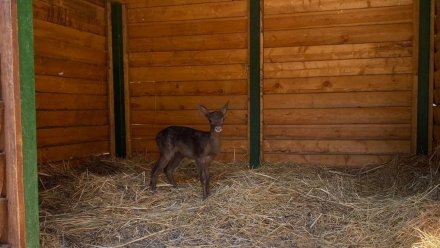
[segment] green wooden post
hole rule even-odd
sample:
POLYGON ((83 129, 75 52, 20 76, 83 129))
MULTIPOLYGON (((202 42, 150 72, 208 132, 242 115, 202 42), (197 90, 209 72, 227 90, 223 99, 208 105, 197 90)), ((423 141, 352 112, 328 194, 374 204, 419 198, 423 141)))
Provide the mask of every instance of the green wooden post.
POLYGON ((428 0, 419 1, 420 6, 419 19, 419 39, 418 84, 418 110, 417 133, 417 154, 426 154, 428 151, 428 138, 429 118, 429 86, 430 84, 429 79, 430 57, 430 26, 431 6, 431 2, 428 0))
POLYGON ((124 74, 123 53, 122 20, 122 7, 120 3, 111 3, 112 37, 113 63, 113 73, 114 95, 114 106, 115 128, 115 143, 116 153, 117 157, 126 158, 126 142, 125 121, 124 86, 124 74))
POLYGON ((249 47, 249 78, 250 102, 249 111, 250 115, 249 119, 250 137, 250 164, 251 168, 256 168, 260 166, 260 125, 260 86, 260 0, 250 0, 250 5, 249 38, 250 42, 249 47))
POLYGON ((36 119, 35 92, 33 34, 33 25, 32 0, 18 0, 17 4, 19 51, 20 81, 21 101, 22 134, 23 144, 23 171, 24 191, 26 226, 26 247, 35 248, 39 247, 39 215, 38 192, 37 157, 36 134, 36 119))

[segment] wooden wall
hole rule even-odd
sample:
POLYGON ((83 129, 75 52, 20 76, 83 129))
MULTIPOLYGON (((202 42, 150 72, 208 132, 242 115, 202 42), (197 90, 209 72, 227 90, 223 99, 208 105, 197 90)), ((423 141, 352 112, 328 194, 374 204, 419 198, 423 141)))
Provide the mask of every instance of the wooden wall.
POLYGON ((154 139, 158 131, 168 125, 183 125, 205 130, 209 129, 208 121, 197 109, 197 104, 202 104, 211 109, 218 109, 230 100, 230 110, 226 117, 224 130, 223 153, 219 156, 219 160, 247 160, 248 142, 247 124, 248 120, 248 38, 248 2, 244 0, 160 0, 129 0, 127 6, 127 35, 128 57, 130 134, 129 142, 134 152, 147 153, 148 158, 157 158, 158 152, 154 139))
POLYGON ((34 18, 36 90, 38 156, 40 162, 51 160, 61 160, 104 153, 108 153, 110 149, 109 117, 107 87, 107 39, 106 12, 103 0, 33 0, 34 18))
POLYGON ((414 26, 414 8, 412 0, 394 0, 380 1, 352 0, 336 1, 330 0, 308 1, 264 0, 263 43, 264 50, 263 83, 263 148, 265 161, 288 161, 306 164, 318 164, 356 166, 372 163, 380 163, 389 159, 395 154, 411 152, 412 143, 413 99, 415 45, 413 41, 415 35, 414 26))

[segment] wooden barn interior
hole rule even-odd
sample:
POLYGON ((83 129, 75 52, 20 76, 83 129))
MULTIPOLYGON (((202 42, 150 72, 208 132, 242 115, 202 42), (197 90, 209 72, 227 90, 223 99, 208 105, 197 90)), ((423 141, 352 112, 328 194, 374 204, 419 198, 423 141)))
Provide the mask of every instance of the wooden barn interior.
MULTIPOLYGON (((298 163, 358 166, 383 162, 395 154, 415 152, 416 90, 417 49, 414 7, 412 1, 382 1, 367 7, 363 1, 351 1, 346 3, 294 4, 287 1, 264 1, 261 34, 261 148, 263 161, 289 161, 298 163)), ((247 160, 249 152, 249 66, 248 1, 127 1, 123 15, 123 35, 125 98, 125 104, 127 153, 137 152, 146 153, 153 158, 158 158, 154 135, 167 125, 185 125, 201 129, 207 129, 207 122, 197 109, 199 103, 213 109, 219 108, 229 100, 230 110, 227 116, 221 160, 247 160)), ((111 132, 115 125, 112 98, 112 73, 109 18, 103 1, 42 1, 34 1, 35 68, 38 154, 41 162, 73 158, 111 152, 113 139, 111 132)))
MULTIPOLYGON (((223 161, 257 161, 262 163, 281 162, 318 166, 357 167, 381 164, 400 154, 429 153, 440 141, 440 112, 432 103, 440 102, 438 89, 440 82, 434 64, 437 60, 435 32, 436 1, 431 1, 431 40, 427 41, 431 46, 432 59, 419 51, 427 40, 421 40, 421 0, 327 0, 323 1, 247 0, 33 0, 30 7, 34 56, 35 137, 38 165, 106 154, 122 157, 140 154, 151 161, 159 157, 154 138, 159 130, 170 125, 181 125, 207 130, 208 123, 198 109, 200 103, 214 111, 230 101, 224 129, 222 149, 217 159, 223 161), (428 67, 420 68, 424 58, 428 58, 428 67), (426 114, 426 121, 419 122, 421 114, 426 114), (427 85, 420 77, 429 76, 427 85)), ((1 66, 2 93, 0 103, 2 140, 0 150, 4 151, 5 141, 12 148, 13 134, 7 134, 14 124, 7 117, 13 114, 10 97, 17 99, 6 82, 19 74, 8 74, 9 65, 18 66, 17 56, 9 53, 18 47, 7 35, 20 35, 15 25, 5 21, 19 9, 12 1, 2 1, 0 14, 1 66)), ((24 236, 7 235, 9 226, 24 231, 22 195, 9 197, 12 192, 0 187, 3 197, 0 201, 0 222, 22 223, 18 226, 3 224, 0 241, 22 247, 24 236), (8 199, 15 199, 21 207, 15 218, 7 217, 8 199)), ((4 178, 9 173, 7 151, 1 153, 0 175, 4 178)), ((21 183, 7 180, 11 190, 21 183)))

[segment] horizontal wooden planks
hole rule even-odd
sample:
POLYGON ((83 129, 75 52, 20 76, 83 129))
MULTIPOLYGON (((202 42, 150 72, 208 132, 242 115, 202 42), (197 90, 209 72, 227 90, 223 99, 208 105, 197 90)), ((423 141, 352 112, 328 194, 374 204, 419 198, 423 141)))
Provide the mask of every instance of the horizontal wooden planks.
POLYGON ((393 154, 411 152, 413 94, 414 86, 414 49, 413 38, 414 8, 412 0, 370 1, 360 0, 296 1, 264 0, 263 33, 263 147, 264 159, 268 161, 307 164, 318 164, 348 166, 360 166, 385 162, 393 157, 393 154))
POLYGON ((326 140, 322 139, 320 140, 268 140, 264 141, 263 146, 264 152, 270 153, 303 154, 380 154, 384 155, 387 154, 410 153, 410 140, 326 140))
POLYGON ((263 83, 263 89, 264 93, 271 94, 277 93, 281 94, 306 93, 333 92, 360 92, 383 91, 409 91, 413 89, 413 78, 412 74, 395 74, 393 75, 361 75, 339 76, 314 77, 300 78, 283 78, 265 79, 263 83))
POLYGON ((411 128, 410 124, 336 124, 338 125, 331 124, 327 125, 269 125, 265 126, 263 131, 267 140, 280 140, 284 139, 289 140, 318 140, 322 139, 331 140, 337 140, 341 139, 350 140, 408 140, 411 136, 411 128))
POLYGON ((161 52, 149 52, 131 53, 129 57, 129 63, 131 67, 156 66, 167 66, 190 65, 204 65, 227 64, 247 63, 247 49, 231 49, 229 50, 216 50, 194 51, 183 51, 161 52))
POLYGON ((384 42, 374 43, 352 44, 323 45, 309 46, 279 47, 264 49, 264 59, 265 63, 272 62, 311 61, 334 60, 361 59, 376 58, 410 57, 412 56, 413 49, 411 41, 402 41, 400 42, 384 42))
POLYGON ((238 33, 243 33, 247 32, 247 18, 243 17, 226 18, 203 20, 175 21, 165 22, 143 23, 133 23, 128 25, 128 34, 132 39, 152 37, 169 37, 194 35, 215 34, 238 33))
POLYGON ((269 153, 265 155, 265 159, 268 161, 285 163, 294 164, 298 164, 306 166, 321 166, 342 167, 346 168, 349 167, 372 166, 388 162, 396 156, 390 155, 360 155, 346 154, 342 155, 336 154, 280 154, 273 154, 269 153))
POLYGON ((99 142, 94 142, 75 144, 38 148, 37 153, 38 151, 38 158, 39 162, 56 161, 64 160, 68 160, 76 158, 80 158, 97 155, 108 154, 109 148, 109 141, 97 141, 99 142))
POLYGON ((413 25, 410 23, 400 23, 396 24, 387 24, 365 25, 342 27, 327 27, 308 29, 264 31, 264 41, 265 47, 278 47, 314 45, 349 44, 363 43, 382 42, 407 41, 412 40, 413 34, 413 25))
POLYGON ((54 58, 35 56, 35 70, 37 75, 53 76, 57 76, 71 78, 84 79, 102 81, 106 81, 106 67, 103 65, 97 65, 89 64, 73 61, 68 61, 64 59, 58 58, 54 58))
POLYGON ((78 126, 108 125, 108 110, 87 110, 67 111, 63 110, 57 111, 53 111, 39 110, 36 115, 37 121, 37 128, 59 127, 78 126))
POLYGON ((296 125, 337 124, 403 124, 410 123, 412 116, 411 107, 372 107, 370 108, 347 108, 297 109, 275 109, 265 110, 263 116, 265 125, 296 125))
POLYGON ((106 44, 106 38, 103 36, 91 33, 85 32, 75 29, 64 26, 51 23, 36 19, 34 22, 34 36, 37 38, 41 38, 45 40, 55 40, 64 42, 68 42, 72 44, 99 50, 105 48, 106 44))
POLYGON ((220 109, 227 102, 229 102, 229 109, 246 109, 248 103, 247 99, 240 95, 218 95, 214 96, 158 96, 152 97, 148 96, 142 97, 131 97, 130 101, 130 105, 133 110, 181 110, 198 109, 199 104, 209 104, 209 106, 215 106, 215 109, 220 109))
POLYGON ((128 66, 130 98, 128 102, 130 106, 130 123, 131 139, 133 151, 147 154, 156 158, 158 151, 154 141, 155 134, 168 125, 183 125, 205 130, 209 127, 208 122, 196 107, 200 104, 205 105, 211 110, 218 110, 229 100, 229 109, 225 121, 224 134, 228 144, 240 144, 237 149, 228 149, 228 145, 224 146, 221 157, 231 159, 237 158, 234 154, 241 154, 241 158, 247 157, 248 59, 248 1, 242 0, 235 1, 209 0, 172 0, 156 1, 130 0, 127 5, 128 47, 128 66))
POLYGON ((39 0, 33 1, 34 23, 36 90, 37 125, 37 139, 39 162, 52 161, 81 157, 104 153, 109 151, 109 127, 107 85, 107 53, 106 20, 104 1, 100 0, 75 0, 71 1, 63 0, 39 0), (94 143, 97 147, 89 147, 94 143))
POLYGON ((62 145, 74 144, 78 144, 95 141, 105 141, 109 139, 109 126, 87 126, 85 127, 76 127, 56 128, 52 128, 38 129, 37 131, 38 147, 44 147, 62 145))
POLYGON ((383 7, 405 5, 409 5, 413 4, 413 0, 389 0, 385 1, 381 0, 346 0, 342 1, 338 0, 316 1, 296 1, 274 0, 264 0, 264 6, 265 14, 269 15, 276 14, 319 11, 347 10, 351 9, 374 8, 378 8, 383 7))
POLYGON ((264 78, 283 78, 306 77, 336 76, 353 75, 390 74, 411 73, 413 69, 412 65, 413 61, 409 56, 404 58, 389 58, 367 59, 345 60, 312 61, 304 62, 271 63, 265 64, 264 67, 264 78))
MULTIPOLYGON (((221 152, 226 153, 246 153, 247 149, 247 140, 245 139, 230 139, 224 138, 222 139, 221 148, 221 152)), ((133 148, 135 150, 141 151, 146 150, 147 152, 158 153, 159 151, 155 140, 151 139, 146 139, 138 138, 132 140, 133 148)))
POLYGON ((46 93, 36 93, 36 106, 37 110, 97 110, 99 109, 104 110, 108 110, 108 97, 104 95, 102 96, 90 95, 68 94, 46 93))
POLYGON ((280 94, 265 95, 263 98, 265 105, 265 109, 294 108, 332 108, 363 107, 378 107, 382 106, 387 107, 409 107, 412 103, 412 92, 408 91, 391 91, 389 92, 358 92, 336 93, 324 93, 280 94))
POLYGON ((240 80, 226 80, 204 81, 186 81, 164 82, 130 82, 129 86, 131 95, 132 97, 145 96, 163 96, 200 95, 206 96, 213 95, 246 95, 248 87, 248 83, 246 79, 240 80))
POLYGON ((50 76, 36 75, 35 82, 36 92, 57 93, 75 94, 90 95, 107 95, 107 85, 104 81, 90 80, 84 79, 68 78, 57 76, 50 76))
MULTIPOLYGON (((195 110, 188 110, 166 111, 137 110, 131 110, 131 124, 149 124, 172 125, 208 125, 208 122, 205 116, 202 115, 199 111, 195 110)), ((227 112, 225 124, 238 124, 240 125, 247 124, 248 119, 248 115, 247 110, 231 110, 227 112)))
POLYGON ((247 2, 244 0, 241 1, 233 1, 213 3, 209 3, 185 5, 164 6, 145 8, 128 9, 128 23, 139 22, 150 22, 171 21, 182 20, 205 19, 246 16, 247 2))
POLYGON ((36 1, 33 1, 33 11, 34 19, 40 20, 69 27, 83 31, 103 35, 105 35, 105 9, 101 6, 91 4, 86 1, 78 0, 65 0, 51 1, 40 0, 36 1))
POLYGON ((413 5, 401 5, 399 6, 395 6, 380 8, 347 9, 343 11, 339 10, 320 12, 310 12, 290 14, 274 15, 266 15, 264 19, 264 26, 265 30, 299 29, 304 28, 310 28, 334 26, 364 25, 369 24, 411 23, 412 19, 413 5))
POLYGON ((248 44, 247 36, 243 33, 229 33, 225 34, 208 34, 184 36, 176 36, 172 38, 168 37, 157 37, 134 39, 129 42, 128 49, 132 52, 141 52, 179 51, 190 51, 209 50, 232 49, 246 49, 248 44))
MULTIPOLYGON (((131 132, 134 137, 146 139, 147 138, 153 139, 156 135, 161 130, 167 127, 167 125, 151 124, 133 124, 131 127, 131 132)), ((223 126, 222 137, 230 138, 246 139, 248 131, 247 125, 234 125, 226 124, 223 126)), ((197 124, 199 125, 188 125, 188 127, 203 131, 209 131, 209 126, 207 125, 197 124)))

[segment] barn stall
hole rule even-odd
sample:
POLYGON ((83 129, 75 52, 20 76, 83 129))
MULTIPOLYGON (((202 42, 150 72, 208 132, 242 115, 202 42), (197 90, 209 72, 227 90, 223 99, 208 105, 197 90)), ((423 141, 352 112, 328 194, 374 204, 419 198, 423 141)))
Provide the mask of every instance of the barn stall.
POLYGON ((391 245, 416 243, 431 235, 434 241, 439 228, 430 222, 438 209, 436 160, 409 156, 428 151, 430 137, 421 143, 423 131, 437 126, 419 120, 428 106, 419 106, 420 99, 429 100, 429 94, 419 94, 426 83, 419 67, 424 58, 423 39, 417 39, 424 32, 420 15, 427 7, 417 1, 293 1, 267 0, 259 2, 240 0, 172 0, 166 1, 144 0, 116 1, 77 0, 73 1, 36 0, 32 2, 35 73, 36 135, 40 178, 40 212, 41 242, 43 247, 123 246, 216 245, 231 239, 230 245, 287 245, 310 246, 391 245), (196 108, 199 103, 213 109, 220 108, 227 100, 231 103, 224 127, 222 151, 213 169, 213 197, 200 203, 194 167, 188 160, 179 172, 177 181, 183 187, 175 190, 162 183, 157 194, 150 194, 147 189, 149 171, 159 154, 153 138, 159 130, 169 125, 182 125, 207 130, 207 121, 196 108), (396 206, 406 210, 401 222, 383 214, 396 206), (368 222, 375 214, 398 227, 391 230, 385 222, 368 222), (342 231, 352 227, 361 222, 365 229, 358 227, 345 239, 342 231), (372 205, 380 205, 380 211, 369 215, 362 211, 372 205), (248 201, 227 201, 233 196, 238 199, 244 195, 253 195, 248 201), (352 209, 359 210, 347 222, 341 221, 352 209), (384 184, 368 179, 383 174, 384 184), (249 163, 253 168, 263 164, 261 171, 248 172, 249 163), (388 240, 381 239, 380 234, 386 229, 390 231, 388 240), (219 210, 225 202, 229 202, 226 213, 219 210), (421 208, 405 208, 419 201, 421 208), (329 193, 324 197, 310 189, 329 193), (214 232, 226 234, 210 238, 214 232), (170 214, 169 218, 163 217, 162 212, 170 214), (375 170, 358 169, 366 166, 375 170), (213 228, 206 228, 214 220, 213 228))

